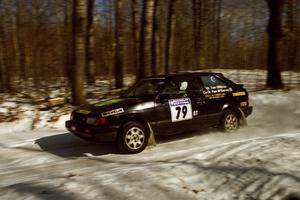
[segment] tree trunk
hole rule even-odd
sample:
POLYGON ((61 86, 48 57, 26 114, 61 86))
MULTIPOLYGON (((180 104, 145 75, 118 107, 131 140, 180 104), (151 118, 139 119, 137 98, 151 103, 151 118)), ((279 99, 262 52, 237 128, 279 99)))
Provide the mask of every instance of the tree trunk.
POLYGON ((73 56, 72 49, 75 48, 72 37, 73 37, 71 29, 73 29, 74 28, 70 25, 75 23, 71 21, 73 21, 74 20, 74 14, 71 14, 72 10, 72 4, 71 4, 68 2, 67 1, 64 5, 64 14, 63 31, 62 29, 63 35, 64 48, 63 50, 64 54, 63 59, 65 75, 71 82, 72 78, 73 56))
POLYGON ((287 3, 287 24, 288 34, 288 49, 287 53, 288 65, 288 70, 294 70, 295 68, 296 63, 297 47, 296 37, 295 24, 295 9, 296 5, 294 1, 295 0, 289 0, 287 3))
POLYGON ((20 44, 19 36, 20 38, 19 29, 19 23, 20 19, 19 12, 18 7, 19 9, 18 2, 17 1, 12 3, 14 7, 16 7, 17 10, 15 12, 12 16, 12 23, 13 21, 12 28, 12 35, 13 39, 14 53, 15 62, 16 72, 18 72, 14 74, 20 75, 21 66, 20 59, 21 61, 20 44))
POLYGON ((222 4, 222 0, 216 0, 216 21, 217 19, 216 26, 216 44, 215 57, 215 61, 216 67, 220 68, 221 66, 221 34, 221 20, 222 4))
POLYGON ((152 61, 151 74, 154 75, 152 76, 157 75, 157 54, 158 36, 158 21, 157 10, 158 0, 154 0, 154 7, 153 22, 152 45, 152 61))
POLYGON ((270 15, 268 29, 268 34, 269 38, 268 45, 269 43, 268 50, 268 64, 267 68, 268 72, 267 77, 267 87, 274 89, 278 89, 283 87, 283 86, 280 73, 280 68, 279 53, 282 41, 282 16, 284 0, 267 0, 267 1, 269 8, 270 15))
POLYGON ((139 68, 138 79, 140 79, 150 74, 149 72, 153 65, 152 54, 152 49, 151 51, 152 46, 153 30, 153 24, 154 10, 155 8, 154 3, 155 5, 155 0, 144 0, 142 17, 140 47, 140 59, 139 68))
POLYGON ((165 47, 165 72, 167 75, 170 71, 171 64, 173 56, 172 57, 173 51, 173 34, 175 26, 175 9, 176 0, 170 0, 169 3, 168 13, 167 26, 166 44, 165 47))
POLYGON ((94 51, 95 44, 94 35, 94 4, 95 0, 88 0, 87 11, 87 25, 86 44, 86 53, 87 51, 86 58, 86 73, 87 81, 90 85, 91 84, 95 83, 95 70, 94 51))
POLYGON ((2 11, 0 9, 0 18, 2 23, 0 25, 0 48, 2 48, 0 54, 2 62, 0 64, 2 64, 1 69, 1 75, 3 92, 11 92, 12 87, 11 86, 11 79, 13 63, 11 60, 12 50, 13 49, 11 45, 12 39, 11 41, 10 34, 12 30, 10 22, 7 17, 9 14, 5 8, 6 7, 8 7, 8 3, 11 3, 9 2, 4 2, 0 1, 0 5, 3 6, 2 11))
POLYGON ((74 53, 73 61, 72 94, 73 105, 79 106, 85 102, 84 85, 85 70, 86 58, 85 40, 86 34, 86 0, 74 0, 73 3, 73 39, 74 44, 73 55, 74 53))
POLYGON ((115 60, 115 80, 116 88, 122 88, 123 86, 123 73, 124 53, 124 45, 123 26, 124 28, 123 19, 123 0, 116 0, 116 8, 115 12, 116 26, 115 31, 116 31, 115 35, 116 39, 115 60))
MULTIPOLYGON (((5 71, 4 54, 4 41, 3 43, 4 35, 4 31, 3 23, 1 23, 0 26, 0 93, 4 92, 5 90, 5 86, 4 88, 5 82, 5 71)), ((3 22, 3 16, 1 8, 0 11, 0 21, 3 22)), ((2 6, 2 1, 0 0, 0 9, 2 6)))
POLYGON ((138 33, 139 35, 138 28, 138 4, 137 0, 131 0, 132 22, 132 31, 133 55, 133 68, 135 72, 137 72, 139 63, 137 62, 139 62, 138 57, 139 59, 138 46, 138 33))
MULTIPOLYGON (((4 37, 3 26, 1 23, 0 28, 0 92, 6 92, 6 78, 7 74, 6 71, 5 58, 4 53, 5 49, 4 44, 4 37)), ((0 13, 0 19, 2 22, 2 13, 0 13)))
POLYGON ((26 63, 26 53, 25 44, 22 33, 22 30, 20 30, 22 25, 21 23, 22 5, 20 1, 15 1, 17 11, 16 16, 17 38, 17 42, 19 50, 20 55, 19 56, 20 75, 25 81, 26 84, 26 82, 28 77, 26 63))
POLYGON ((201 52, 203 45, 202 43, 203 39, 203 16, 203 1, 199 0, 193 0, 193 29, 194 47, 194 53, 195 67, 193 67, 197 69, 200 67, 201 63, 201 52))
POLYGON ((199 10, 198 5, 198 0, 194 0, 192 1, 193 15, 193 40, 194 55, 195 67, 198 67, 199 64, 198 59, 198 35, 199 27, 198 19, 199 21, 198 14, 199 10))

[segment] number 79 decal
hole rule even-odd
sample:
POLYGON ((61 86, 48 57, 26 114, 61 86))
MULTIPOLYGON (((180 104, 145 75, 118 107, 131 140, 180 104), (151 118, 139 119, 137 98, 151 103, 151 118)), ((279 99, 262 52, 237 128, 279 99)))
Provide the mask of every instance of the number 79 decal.
POLYGON ((179 99, 173 99, 169 100, 170 111, 171 113, 171 118, 172 122, 182 121, 184 120, 188 120, 193 118, 192 115, 192 111, 191 100, 188 98, 181 98, 179 99))

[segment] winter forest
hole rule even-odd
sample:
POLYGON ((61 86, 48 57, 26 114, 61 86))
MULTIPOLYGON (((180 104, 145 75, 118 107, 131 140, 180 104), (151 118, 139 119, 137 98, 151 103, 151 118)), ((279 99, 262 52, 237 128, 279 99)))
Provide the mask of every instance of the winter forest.
POLYGON ((283 88, 283 84, 280 75, 281 71, 300 71, 300 49, 300 5, 298 0, 189 0, 185 1, 173 0, 66 0, 34 0, 30 1, 18 0, 0 0, 0 64, 1 68, 0 85, 0 92, 19 92, 20 86, 25 87, 29 86, 47 93, 47 86, 60 82, 63 87, 72 88, 73 105, 79 105, 84 102, 85 97, 84 84, 94 84, 96 80, 110 79, 111 88, 124 88, 124 77, 129 76, 138 79, 146 76, 192 70, 236 69, 243 70, 261 69, 268 71, 267 76, 266 86, 272 88, 283 88))
POLYGON ((141 200, 149 199, 250 200, 300 200, 300 0, 0 0, 0 199, 26 199, 30 200, 41 199, 105 199, 112 200, 134 199, 141 200), (182 72, 212 72, 221 73, 235 84, 236 88, 219 85, 231 99, 237 99, 236 106, 242 115, 228 120, 236 125, 235 131, 229 132, 220 129, 219 125, 227 125, 225 115, 236 117, 236 112, 224 112, 229 104, 223 104, 218 114, 211 112, 218 106, 208 102, 225 96, 211 95, 212 99, 203 96, 206 88, 199 89, 196 97, 178 98, 185 105, 170 104, 171 97, 158 94, 150 100, 143 97, 124 95, 130 86, 146 77, 158 75, 173 74, 182 72), (133 114, 146 110, 153 119, 152 123, 134 117, 117 125, 110 119, 117 119, 128 111, 126 102, 134 103, 133 114), (92 137, 108 126, 117 127, 115 142, 86 141, 87 136, 92 137), (192 126, 202 126, 202 121, 191 121, 201 116, 208 123, 209 114, 222 117, 214 122, 218 125, 204 130, 189 131, 192 126), (121 152, 116 145, 124 145, 130 139, 128 145, 144 142, 143 151, 132 154, 121 152), (151 129, 152 125, 157 127, 167 121, 170 125, 162 131, 189 130, 182 134, 160 136, 151 129), (252 113, 246 118, 242 111, 250 108, 252 113), (74 113, 79 115, 79 119, 74 120, 74 113), (179 125, 188 121, 189 125, 179 125), (76 130, 84 135, 76 135, 76 130), (199 101, 192 103, 192 98, 199 101))

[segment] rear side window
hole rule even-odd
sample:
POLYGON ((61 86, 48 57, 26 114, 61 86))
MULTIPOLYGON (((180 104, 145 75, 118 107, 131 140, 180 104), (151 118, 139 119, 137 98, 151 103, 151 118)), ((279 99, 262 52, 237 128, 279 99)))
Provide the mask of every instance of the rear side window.
POLYGON ((233 91, 232 87, 228 86, 229 85, 219 78, 213 75, 205 75, 200 77, 201 80, 204 88, 203 89, 203 94, 207 96, 209 98, 215 99, 216 98, 221 98, 225 96, 225 94, 233 91))
POLYGON ((204 87, 207 88, 205 87, 218 86, 227 86, 224 82, 215 76, 211 75, 209 76, 201 76, 201 79, 204 87))

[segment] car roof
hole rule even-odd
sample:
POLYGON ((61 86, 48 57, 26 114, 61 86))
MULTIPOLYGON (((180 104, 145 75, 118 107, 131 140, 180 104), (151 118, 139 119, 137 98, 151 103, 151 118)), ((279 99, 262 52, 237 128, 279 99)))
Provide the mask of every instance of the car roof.
POLYGON ((172 77, 181 76, 189 76, 194 75, 192 76, 196 75, 200 76, 203 75, 201 76, 210 75, 214 75, 223 76, 222 73, 210 72, 181 72, 177 73, 172 73, 164 75, 160 75, 152 76, 145 77, 145 79, 164 79, 172 77))

